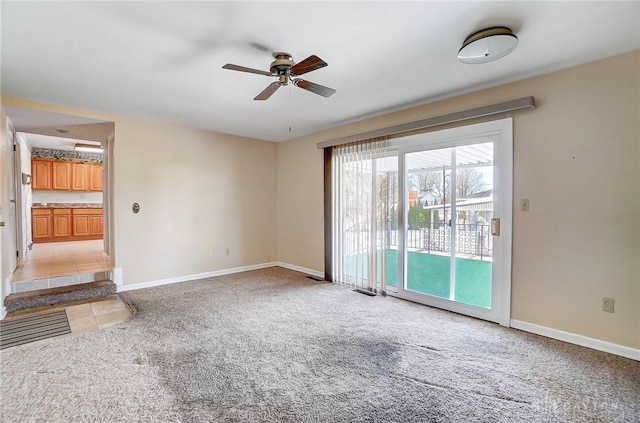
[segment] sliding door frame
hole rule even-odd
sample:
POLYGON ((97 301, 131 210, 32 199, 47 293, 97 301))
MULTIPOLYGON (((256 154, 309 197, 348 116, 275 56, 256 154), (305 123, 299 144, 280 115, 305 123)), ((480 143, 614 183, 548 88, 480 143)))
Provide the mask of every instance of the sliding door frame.
POLYGON ((512 192, 513 182, 513 126, 512 117, 504 119, 405 137, 393 140, 390 147, 398 150, 398 181, 399 205, 398 222, 399 232, 397 292, 388 291, 389 295, 498 323, 504 326, 510 326, 511 291, 512 212, 513 208, 512 192), (499 239, 494 241, 494 259, 492 267, 492 309, 486 309, 453 301, 448 299, 417 293, 404 289, 405 279, 407 272, 407 256, 406 252, 408 204, 407 192, 406 154, 425 150, 461 146, 488 141, 494 142, 494 183, 497 188, 494 193, 495 216, 501 219, 501 231, 499 239))
MULTIPOLYGON (((395 151, 398 155, 398 206, 398 237, 399 241, 398 258, 397 292, 392 292, 389 285, 386 290, 389 295, 498 323, 504 326, 510 326, 511 308, 511 294, 513 187, 513 117, 502 118, 502 119, 430 132, 397 137, 389 140, 388 151, 395 151), (491 310, 481 308, 433 296, 415 293, 404 289, 406 269, 406 237, 407 207, 406 178, 404 174, 406 153, 424 150, 426 146, 431 149, 478 143, 485 141, 494 141, 494 159, 498 166, 494 166, 494 181, 502 181, 494 191, 494 204, 498 205, 493 214, 501 219, 501 228, 500 241, 494 244, 494 264, 492 268, 492 278, 496 281, 492 285, 491 310), (496 261, 502 265, 495 266, 496 261)), ((324 203, 325 279, 334 283, 333 242, 333 225, 332 160, 333 150, 332 145, 318 146, 324 149, 324 203)))

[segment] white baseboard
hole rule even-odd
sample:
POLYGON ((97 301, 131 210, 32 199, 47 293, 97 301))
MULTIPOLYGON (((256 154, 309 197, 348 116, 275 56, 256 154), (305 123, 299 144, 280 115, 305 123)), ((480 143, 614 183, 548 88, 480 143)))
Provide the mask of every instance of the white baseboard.
POLYGON ((512 319, 510 322, 511 327, 517 329, 536 334, 566 342, 573 344, 582 346, 636 360, 640 361, 640 349, 636 349, 629 347, 600 340, 560 330, 521 321, 512 319))
POLYGON ((119 285, 117 288, 118 292, 154 287, 163 285, 183 282, 219 276, 272 267, 278 265, 274 262, 260 264, 220 270, 196 274, 186 275, 172 278, 127 285, 119 285))
POLYGON ((324 272, 314 270, 282 262, 274 262, 273 265, 276 266, 282 267, 287 269, 309 274, 320 278, 324 279, 324 272))
POLYGON ((122 268, 114 269, 114 278, 119 279, 118 283, 114 280, 117 286, 117 292, 141 289, 170 284, 226 275, 248 271, 261 269, 278 266, 303 273, 306 273, 320 278, 324 278, 324 273, 322 272, 282 262, 270 262, 240 267, 195 274, 187 275, 159 280, 127 285, 123 285, 121 281, 122 273, 122 268), (115 270, 119 270, 119 278, 115 277, 118 272, 115 270))
POLYGON ((1 314, 0 320, 3 320, 5 318, 7 313, 6 308, 4 305, 2 305, 1 314))

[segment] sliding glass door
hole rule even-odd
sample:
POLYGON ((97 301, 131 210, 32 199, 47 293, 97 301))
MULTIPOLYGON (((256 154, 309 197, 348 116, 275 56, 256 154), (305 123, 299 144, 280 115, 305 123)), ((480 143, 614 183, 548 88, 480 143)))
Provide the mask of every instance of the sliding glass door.
POLYGON ((390 141, 363 143, 334 148, 332 161, 333 223, 333 256, 334 280, 370 292, 386 292, 399 297, 508 325, 510 317, 512 126, 511 118, 448 130, 396 138, 390 141))
POLYGON ((406 245, 407 251, 406 290, 486 308, 491 306, 491 251, 492 241, 488 223, 493 216, 492 184, 493 176, 493 142, 466 146, 441 148, 405 154, 405 169, 408 183, 406 187, 407 230, 406 245))
POLYGON ((511 172, 511 120, 470 126, 411 137, 399 145, 399 170, 401 174, 401 235, 398 280, 402 281, 394 293, 400 297, 505 324, 509 322, 510 272, 511 172))

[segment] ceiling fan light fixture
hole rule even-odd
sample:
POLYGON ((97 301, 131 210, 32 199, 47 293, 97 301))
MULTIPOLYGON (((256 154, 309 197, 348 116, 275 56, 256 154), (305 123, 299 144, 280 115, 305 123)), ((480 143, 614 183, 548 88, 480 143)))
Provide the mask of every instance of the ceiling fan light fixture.
POLYGON ((458 58, 461 62, 469 64, 478 64, 490 62, 504 57, 513 51, 516 47, 518 43, 518 39, 508 27, 493 27, 479 31, 468 36, 464 42, 458 53, 458 58))

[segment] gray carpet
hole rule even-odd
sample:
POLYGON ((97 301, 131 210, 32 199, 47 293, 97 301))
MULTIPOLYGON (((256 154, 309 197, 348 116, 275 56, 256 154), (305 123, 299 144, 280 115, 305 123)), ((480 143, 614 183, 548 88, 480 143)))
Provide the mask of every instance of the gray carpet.
POLYGON ((279 268, 269 269, 130 292, 126 295, 139 311, 133 320, 100 331, 67 338, 47 340, 2 351, 0 417, 3 422, 41 421, 150 422, 601 422, 640 422, 640 362, 556 341, 393 298, 368 297, 341 286, 309 280, 303 274, 279 268))
POLYGON ((4 303, 7 313, 24 309, 33 308, 76 301, 109 296, 114 295, 117 291, 117 286, 110 280, 97 281, 72 285, 11 294, 5 297, 4 303))

